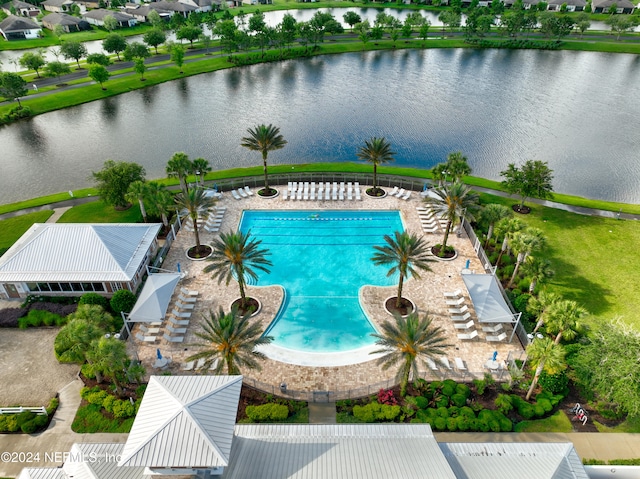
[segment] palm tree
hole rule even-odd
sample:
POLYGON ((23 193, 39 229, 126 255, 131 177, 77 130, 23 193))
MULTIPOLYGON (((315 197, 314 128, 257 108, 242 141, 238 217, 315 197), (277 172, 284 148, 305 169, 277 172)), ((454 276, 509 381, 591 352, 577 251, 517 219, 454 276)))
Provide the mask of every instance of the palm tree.
POLYGON ((436 212, 439 216, 447 219, 447 224, 439 255, 444 256, 448 239, 451 229, 458 217, 473 221, 475 212, 478 208, 479 194, 472 192, 470 187, 460 182, 455 183, 434 189, 432 195, 425 198, 426 202, 431 204, 436 212))
POLYGON ((273 338, 269 336, 262 336, 263 332, 258 322, 250 323, 250 314, 241 315, 236 308, 225 314, 221 307, 218 313, 209 312, 209 317, 201 324, 202 332, 195 332, 196 336, 206 342, 193 344, 204 349, 186 359, 190 361, 206 359, 200 370, 208 370, 212 368, 214 374, 221 374, 225 366, 229 375, 239 374, 241 368, 256 369, 261 369, 257 359, 264 360, 265 356, 255 348, 271 343, 273 338))
POLYGON ((524 223, 519 219, 511 217, 506 217, 499 221, 496 226, 498 234, 502 235, 503 239, 500 252, 495 265, 496 270, 499 267, 501 259, 506 250, 508 249, 510 237, 517 232, 525 228, 524 223))
POLYGON ((166 168, 166 172, 169 177, 177 177, 179 180, 181 189, 185 194, 187 191, 186 177, 193 169, 192 162, 189 160, 188 155, 183 152, 176 152, 168 162, 166 168))
POLYGON ((144 199, 147 195, 148 190, 146 182, 141 181, 135 181, 130 184, 127 194, 125 196, 126 200, 132 203, 138 200, 144 223, 147 222, 147 214, 144 203, 144 199))
POLYGON ((560 300, 560 296, 554 293, 542 290, 537 297, 533 296, 529 299, 527 306, 527 311, 536 316, 538 320, 533 331, 534 335, 547 320, 548 316, 548 312, 551 305, 560 300))
POLYGON ((461 152, 453 152, 448 155, 445 165, 446 174, 452 177, 452 182, 458 182, 462 180, 463 176, 467 176, 471 174, 472 170, 468 164, 467 159, 461 152))
POLYGON ((424 242, 423 238, 407 232, 403 232, 395 231, 395 239, 388 235, 384 235, 384 239, 387 245, 383 246, 374 246, 376 252, 371 259, 377 265, 392 265, 386 276, 391 276, 397 272, 399 273, 399 281, 395 307, 397 309, 401 308, 402 292, 404 279, 410 275, 416 279, 421 279, 418 270, 431 271, 428 263, 433 261, 429 256, 428 246, 424 242))
POLYGON ((231 232, 227 233, 221 233, 219 238, 214 239, 212 243, 213 252, 209 260, 213 263, 203 268, 205 273, 214 272, 213 277, 218 279, 219 284, 224 280, 228 286, 233 277, 238 282, 241 299, 240 307, 244 311, 248 305, 245 290, 246 281, 247 277, 257 280, 258 276, 254 269, 269 273, 268 267, 273 265, 266 257, 270 254, 266 248, 260 248, 261 240, 252 240, 250 232, 231 232))
POLYGON ((180 216, 188 216, 192 219, 196 244, 196 253, 201 249, 199 233, 198 219, 207 215, 210 210, 214 207, 215 203, 214 199, 206 195, 203 189, 190 189, 175 196, 175 201, 179 209, 180 216))
POLYGON ((543 259, 532 256, 528 256, 522 266, 522 270, 525 275, 531 279, 528 293, 533 294, 537 285, 544 283, 555 275, 555 271, 551 267, 551 263, 548 259, 543 259))
POLYGON ((555 343, 551 338, 545 337, 534 341, 527 347, 526 352, 529 360, 529 364, 535 367, 535 373, 530 387, 526 396, 526 400, 529 400, 537 384, 540 374, 544 371, 551 375, 556 374, 566 368, 565 357, 565 349, 560 345, 555 343))
POLYGON ((264 181, 264 189, 262 194, 266 196, 271 196, 274 194, 269 186, 268 181, 267 160, 269 152, 281 149, 288 143, 280 133, 280 129, 270 124, 267 126, 263 124, 247 130, 250 136, 241 138, 241 146, 253 151, 257 151, 261 152, 263 161, 264 181))
POLYGON ((433 179, 438 183, 438 187, 442 187, 446 179, 446 163, 440 163, 431 168, 431 172, 433 179))
POLYGON ((93 322, 87 319, 81 318, 73 318, 57 333, 54 343, 54 351, 58 360, 63 363, 72 363, 83 364, 86 360, 86 353, 89 349, 92 342, 105 334, 105 331, 93 322))
POLYGON ((562 300, 556 302, 550 306, 548 313, 547 326, 547 331, 556 334, 555 340, 555 344, 559 344, 563 337, 568 340, 572 340, 583 330, 584 326, 580 324, 579 320, 588 314, 587 310, 577 304, 577 302, 570 300, 562 300))
POLYGON ((507 206, 499 204, 492 203, 485 206, 480 213, 481 220, 487 224, 488 224, 488 228, 484 247, 487 247, 492 236, 496 223, 505 218, 511 217, 513 214, 512 210, 507 206))
POLYGON ((383 191, 377 187, 377 167, 381 164, 394 161, 394 156, 396 153, 391 150, 391 144, 383 137, 373 137, 369 140, 365 140, 365 145, 360 147, 359 148, 356 154, 359 159, 373 164, 373 188, 368 192, 374 196, 382 195, 383 191))
POLYGON ((207 173, 212 171, 212 167, 206 159, 202 158, 197 158, 193 160, 192 165, 194 174, 199 176, 200 184, 204 187, 204 178, 207 173))
POLYGON ((526 260, 530 253, 543 249, 546 243, 546 239, 542 231, 536 228, 529 228, 523 232, 520 231, 513 234, 510 239, 509 242, 511 248, 517 255, 516 262, 513 273, 507 286, 508 289, 513 285, 518 273, 520 265, 526 260))
POLYGON ((167 229, 169 225, 168 216, 175 204, 173 195, 167 190, 165 186, 157 182, 149 182, 147 185, 147 197, 151 205, 152 214, 156 214, 161 216, 163 224, 167 229))
POLYGON ((452 346, 446 343, 446 333, 442 328, 432 325, 432 319, 426 315, 420 319, 417 313, 411 313, 406 318, 394 313, 394 321, 385 320, 381 326, 381 333, 371 335, 377 339, 376 344, 379 348, 370 354, 384 354, 377 360, 377 364, 382 365, 383 370, 393 367, 398 366, 398 377, 401 389, 401 395, 405 396, 410 374, 413 373, 414 378, 418 376, 418 360, 423 362, 427 359, 434 359, 445 354, 447 348, 452 346))
POLYGON ((92 343, 91 347, 86 354, 91 371, 96 375, 96 379, 99 384, 103 381, 103 376, 110 378, 116 389, 118 395, 122 395, 122 388, 120 382, 120 377, 126 369, 129 359, 127 355, 125 343, 119 339, 102 337, 92 343))

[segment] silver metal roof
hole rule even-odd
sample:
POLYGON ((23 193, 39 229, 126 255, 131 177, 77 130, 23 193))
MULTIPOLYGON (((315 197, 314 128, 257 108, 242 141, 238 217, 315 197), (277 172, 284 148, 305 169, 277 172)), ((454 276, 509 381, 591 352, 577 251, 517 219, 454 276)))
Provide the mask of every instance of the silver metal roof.
POLYGON ((133 278, 149 248, 155 239, 162 224, 42 224, 36 223, 0 258, 0 281, 5 282, 100 282, 105 281, 128 282, 133 278))
POLYGON ((118 460, 124 448, 124 444, 120 443, 106 444, 83 444, 73 444, 68 458, 65 462, 62 469, 66 474, 65 478, 82 479, 146 479, 144 467, 117 467, 118 460))
POLYGON ((148 275, 147 280, 138 298, 127 319, 128 321, 139 322, 147 322, 160 321, 164 319, 169 304, 176 285, 182 277, 182 273, 153 273, 148 275))
POLYGON ((68 479, 62 470, 56 467, 57 468, 24 468, 21 472, 17 479, 68 479))
POLYGON ((208 468, 228 465, 242 380, 242 376, 152 376, 118 464, 124 466, 146 466, 152 468, 208 468))
POLYGON ((455 479, 455 475, 441 452, 429 426, 425 424, 387 424, 297 425, 236 425, 230 464, 222 474, 222 479, 244 479, 249 478, 272 479, 347 479, 392 477, 397 478, 408 478, 412 477, 442 479, 455 479))
POLYGON ((440 448, 451 466, 458 479, 540 479, 589 479, 585 469, 572 444, 568 443, 441 443, 440 448))

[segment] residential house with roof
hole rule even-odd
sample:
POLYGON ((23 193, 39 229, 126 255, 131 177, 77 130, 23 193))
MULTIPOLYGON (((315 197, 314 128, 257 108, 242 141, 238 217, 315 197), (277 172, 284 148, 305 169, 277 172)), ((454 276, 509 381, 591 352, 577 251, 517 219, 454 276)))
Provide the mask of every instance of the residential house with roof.
POLYGON ((195 7, 194 11, 199 13, 208 12, 212 10, 214 5, 216 5, 216 10, 220 4, 219 0, 217 4, 212 0, 178 0, 178 2, 195 7))
POLYGON ((0 299, 24 298, 30 294, 42 294, 62 296, 77 296, 87 292, 95 292, 108 296, 121 289, 137 290, 146 271, 146 267, 154 257, 158 247, 157 236, 162 224, 115 224, 35 223, 0 259, 0 299))
POLYGON ((565 4, 568 12, 579 12, 583 11, 587 3, 586 0, 549 0, 547 9, 551 11, 560 11, 565 4))
POLYGON ((32 20, 28 18, 15 16, 16 15, 8 15, 0 24, 0 33, 7 41, 19 39, 33 39, 38 38, 41 32, 40 26, 32 20))
POLYGON ((136 25, 137 21, 133 16, 126 13, 104 9, 96 9, 85 12, 82 16, 86 21, 93 25, 100 26, 104 26, 104 19, 108 16, 113 17, 118 23, 118 27, 130 27, 136 25))
POLYGON ((155 9, 166 11, 173 13, 178 13, 187 18, 191 12, 197 11, 197 7, 195 6, 177 1, 165 0, 149 3, 150 8, 155 9))
POLYGON ((592 0, 592 9, 593 13, 609 13, 610 8, 615 5, 617 15, 618 14, 632 14, 635 9, 635 5, 631 1, 627 0, 592 0))
POLYGON ((152 4, 138 5, 140 4, 127 3, 124 8, 124 12, 131 15, 139 22, 148 22, 148 16, 151 11, 156 11, 160 16, 160 18, 166 21, 169 21, 173 13, 173 12, 156 7, 152 4))
POLYGON ((60 25, 65 32, 68 33, 91 29, 90 24, 86 21, 71 15, 63 13, 51 13, 43 17, 41 21, 44 27, 53 31, 56 26, 60 25))
POLYGON ((74 2, 71 0, 46 0, 40 4, 45 10, 50 12, 59 13, 69 12, 71 7, 74 2))
POLYGON ((14 14, 18 16, 29 17, 37 17, 40 13, 40 9, 36 6, 32 4, 24 2, 20 0, 13 0, 9 2, 2 5, 2 10, 9 15, 14 14), (13 10, 14 13, 12 13, 12 8, 13 10))

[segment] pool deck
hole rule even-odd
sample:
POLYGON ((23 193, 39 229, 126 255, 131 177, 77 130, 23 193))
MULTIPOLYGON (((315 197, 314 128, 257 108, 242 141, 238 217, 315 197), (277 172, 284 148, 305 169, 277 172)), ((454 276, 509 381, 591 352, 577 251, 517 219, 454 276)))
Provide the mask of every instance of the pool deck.
MULTIPOLYGON (((469 259, 471 271, 478 273, 484 272, 471 244, 464 234, 460 238, 453 232, 447 242, 456 248, 459 256, 452 261, 434 261, 430 266, 434 272, 424 272, 419 280, 410 279, 404 284, 403 297, 412 299, 421 313, 429 312, 435 324, 442 327, 448 333, 451 346, 447 356, 453 369, 449 371, 439 364, 439 377, 447 376, 458 379, 472 375, 479 377, 486 372, 485 363, 498 350, 498 360, 505 360, 511 350, 518 356, 523 350, 516 336, 512 342, 487 342, 474 314, 470 299, 465 295, 465 302, 471 311, 479 337, 470 341, 459 340, 442 293, 459 289, 467 293, 460 273, 469 259), (468 373, 455 370, 454 358, 461 358, 467 365, 468 373)), ((342 391, 366 387, 391 379, 395 374, 394 370, 383 371, 376 363, 374 357, 369 361, 369 349, 347 354, 339 353, 328 359, 318 355, 292 352, 274 347, 269 354, 282 360, 269 359, 263 362, 261 371, 241 371, 250 385, 252 379, 277 388, 284 382, 289 390, 306 391, 342 391), (325 367, 312 366, 324 361, 325 367), (294 361, 299 364, 291 364, 284 361, 294 361), (354 362, 358 364, 339 365, 354 362)), ((221 307, 227 312, 232 302, 239 296, 237 283, 220 284, 202 271, 208 261, 189 261, 184 254, 194 243, 193 233, 183 230, 175 240, 163 265, 163 269, 176 270, 179 262, 186 277, 178 284, 173 300, 177 299, 180 287, 199 291, 199 296, 183 343, 170 343, 162 338, 151 344, 135 341, 137 353, 147 368, 148 374, 162 374, 163 370, 153 369, 157 348, 172 360, 167 370, 175 374, 196 374, 182 370, 186 358, 199 350, 192 344, 199 341, 195 335, 204 314, 221 307)), ((269 209, 323 211, 328 209, 355 210, 399 210, 407 231, 423 234, 416 208, 422 205, 422 197, 414 191, 408 201, 389 196, 381 199, 368 198, 364 193, 361 201, 297 201, 283 200, 282 196, 271 199, 258 198, 256 194, 246 199, 236 200, 226 192, 217 205, 226 208, 221 231, 237 230, 242 212, 246 210, 269 209)), ((398 286, 384 287, 365 286, 360 290, 361 303, 371 321, 376 325, 391 318, 382 305, 386 298, 395 294, 398 286)), ((276 316, 283 298, 282 288, 278 286, 256 287, 248 286, 248 294, 259 299, 263 307, 255 318, 266 328, 276 316)), ((441 242, 443 234, 424 234, 429 244, 441 242)), ((216 233, 201 232, 201 242, 208 243, 216 233)), ((511 327, 504 325, 509 339, 511 327)), ((434 372, 420 370, 435 378, 434 372)), ((287 187, 278 186, 280 191, 287 187)))

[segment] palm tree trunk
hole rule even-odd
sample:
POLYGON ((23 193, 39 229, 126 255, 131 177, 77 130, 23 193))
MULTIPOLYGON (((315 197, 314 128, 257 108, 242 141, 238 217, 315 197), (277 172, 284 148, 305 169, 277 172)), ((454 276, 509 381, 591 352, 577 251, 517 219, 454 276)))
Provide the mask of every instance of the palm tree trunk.
POLYGON ((564 330, 560 330, 556 336, 554 343, 554 344, 558 345, 559 344, 562 337, 563 331, 564 330))
POLYGON ((243 309, 246 307, 246 297, 244 285, 244 280, 240 278, 239 277, 238 282, 240 291, 241 301, 241 305, 243 309))
POLYGON ((537 280, 534 276, 534 278, 532 278, 529 288, 529 293, 532 294, 533 294, 534 291, 537 284, 537 280))
POLYGON ((498 268, 500 264, 501 259, 503 255, 507 248, 507 244, 508 240, 506 234, 502 244, 501 250, 499 254, 498 258, 496 262, 495 267, 498 268))
POLYGON ((186 180, 184 176, 185 175, 180 175, 179 178, 180 185, 182 190, 185 194, 187 193, 187 189, 186 180))
POLYGON ((168 228, 168 219, 166 213, 162 213, 162 221, 165 228, 168 228))
POLYGON ((506 288, 510 288, 515 280, 516 277, 518 273, 519 268, 523 260, 525 255, 523 253, 519 253, 518 255, 516 264, 511 278, 506 288))
POLYGON ((267 195, 270 190, 270 188, 268 182, 267 162, 267 158, 268 154, 265 150, 263 153, 263 169, 264 177, 265 191, 267 195))
POLYGON ((489 225, 489 226, 486 239, 484 246, 485 250, 486 249, 492 236, 494 227, 493 223, 489 225))
POLYGON ((147 221, 147 217, 146 210, 144 206, 144 203, 142 199, 139 199, 139 204, 144 223, 148 222, 147 221))
POLYGON ((396 308, 400 308, 402 296, 403 282, 404 277, 401 273, 400 276, 398 286, 396 304, 396 308))
POLYGON ((409 376, 411 368, 411 365, 409 361, 406 361, 403 367, 400 384, 400 395, 404 397, 405 396, 406 396, 408 381, 409 381, 409 376))
POLYGON ((447 226, 445 230, 445 234, 443 240, 440 252, 439 251, 439 256, 442 257, 444 256, 445 250, 450 232, 452 221, 449 219, 447 223, 447 226))
POLYGON ((535 334, 544 323, 544 321, 542 320, 538 320, 534 329, 532 333, 535 334))
POLYGON ((536 369, 534 377, 531 385, 526 396, 526 397, 527 402, 530 398, 537 384, 540 375, 543 370, 545 361, 541 360, 536 369))
POLYGON ((377 165, 378 164, 374 163, 373 168, 373 187, 374 193, 376 192, 377 188, 377 165))

